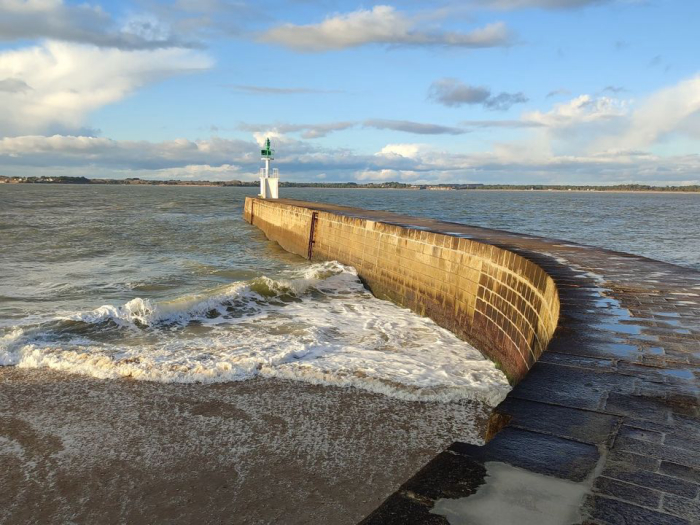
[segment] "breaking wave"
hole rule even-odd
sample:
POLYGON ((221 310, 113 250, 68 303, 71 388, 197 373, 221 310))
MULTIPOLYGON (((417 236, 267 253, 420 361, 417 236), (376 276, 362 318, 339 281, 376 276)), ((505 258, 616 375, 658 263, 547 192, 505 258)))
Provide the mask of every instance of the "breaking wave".
POLYGON ((101 378, 128 377, 139 380, 186 383, 235 381, 257 377, 274 377, 337 386, 351 386, 408 400, 447 401, 470 399, 496 405, 510 390, 504 374, 472 347, 429 320, 390 303, 376 299, 363 286, 354 269, 332 261, 311 266, 284 279, 259 278, 160 303, 138 297, 120 306, 106 305, 90 311, 66 315, 35 325, 15 327, 0 337, 0 365, 61 370, 101 378))

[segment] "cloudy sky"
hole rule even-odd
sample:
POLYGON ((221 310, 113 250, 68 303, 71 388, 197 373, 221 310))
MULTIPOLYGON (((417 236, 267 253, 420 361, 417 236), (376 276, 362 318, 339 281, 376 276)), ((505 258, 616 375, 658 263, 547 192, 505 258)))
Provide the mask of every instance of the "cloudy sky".
POLYGON ((255 180, 260 163, 258 145, 267 136, 272 137, 283 179, 301 181, 364 181, 601 184, 623 183, 700 184, 700 45, 698 41, 699 2, 695 0, 473 0, 366 2, 331 0, 138 0, 132 1, 0 0, 0 175, 64 175, 225 180, 255 180))

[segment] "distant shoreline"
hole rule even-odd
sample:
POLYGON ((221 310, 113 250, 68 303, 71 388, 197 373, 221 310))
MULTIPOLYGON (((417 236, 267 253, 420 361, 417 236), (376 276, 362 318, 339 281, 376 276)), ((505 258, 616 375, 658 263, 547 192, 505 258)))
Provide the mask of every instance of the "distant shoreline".
MULTIPOLYGON (((453 190, 459 192, 459 191, 498 192, 514 192, 537 193, 611 193, 654 194, 691 194, 695 193, 700 194, 700 189, 680 190, 671 190, 659 189, 660 187, 656 189, 644 190, 618 189, 547 189, 531 189, 523 187, 524 188, 473 188, 461 190, 453 190)), ((315 189, 392 189, 406 191, 417 191, 410 188, 392 188, 370 187, 359 186, 354 188, 342 187, 312 187, 315 189)), ((298 188, 309 187, 313 186, 293 186, 298 188)))
POLYGON ((603 190, 597 189, 593 190, 573 189, 542 189, 532 190, 523 188, 519 189, 512 188, 510 189, 505 188, 501 189, 490 188, 488 189, 479 189, 479 191, 486 192, 497 192, 510 191, 540 193, 617 193, 638 193, 661 194, 685 194, 700 193, 700 189, 682 190, 673 190, 657 189, 643 190, 621 189, 611 189, 603 190))
MULTIPOLYGON (((459 184, 418 185, 395 182, 369 183, 361 184, 349 182, 341 183, 291 182, 281 181, 280 188, 346 189, 393 189, 415 191, 509 191, 532 192, 621 193, 676 193, 681 194, 700 193, 700 185, 682 186, 654 186, 638 184, 631 184, 604 186, 584 185, 557 185, 525 184, 521 185, 459 184)), ((35 184, 127 186, 181 186, 204 187, 245 187, 256 188, 260 184, 256 181, 242 181, 238 180, 222 181, 193 181, 171 180, 163 181, 137 178, 117 179, 89 179, 85 177, 8 177, 0 176, 0 184, 35 184)))

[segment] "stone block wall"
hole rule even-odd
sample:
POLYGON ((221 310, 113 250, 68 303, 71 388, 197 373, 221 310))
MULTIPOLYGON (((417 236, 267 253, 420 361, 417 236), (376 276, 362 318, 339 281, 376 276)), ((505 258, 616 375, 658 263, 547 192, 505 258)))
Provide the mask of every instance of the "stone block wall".
POLYGON ((307 208, 299 207, 275 205, 273 201, 254 198, 246 198, 244 209, 244 220, 260 228, 268 238, 279 243, 281 247, 290 252, 308 258, 310 227, 313 211, 307 208))
POLYGON ((487 244, 460 237, 374 221, 346 214, 332 213, 282 202, 247 197, 244 212, 245 219, 262 230, 268 238, 277 242, 288 251, 315 260, 334 260, 355 267, 358 274, 375 296, 393 301, 433 320, 472 344, 500 366, 513 384, 522 379, 547 346, 557 326, 560 304, 555 282, 539 266, 515 253, 487 244))

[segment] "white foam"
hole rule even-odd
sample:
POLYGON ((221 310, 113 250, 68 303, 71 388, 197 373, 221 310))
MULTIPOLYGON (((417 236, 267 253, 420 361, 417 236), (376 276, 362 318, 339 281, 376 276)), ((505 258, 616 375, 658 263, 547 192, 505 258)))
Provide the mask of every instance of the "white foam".
POLYGON ((354 269, 335 263, 311 265, 304 273, 275 281, 265 277, 212 290, 208 293, 157 304, 138 297, 121 306, 104 306, 89 312, 77 313, 61 318, 64 322, 101 327, 118 333, 98 339, 77 335, 71 338, 58 340, 40 332, 16 330, 0 339, 0 364, 34 368, 44 367, 103 378, 129 377, 141 380, 168 382, 216 382, 240 380, 258 376, 300 380, 314 383, 356 387, 404 399, 443 401, 471 399, 494 405, 501 401, 510 389, 504 374, 472 347, 430 320, 387 302, 376 299, 364 289, 354 269))
POLYGON ((0 366, 16 365, 18 363, 20 356, 13 348, 20 342, 24 332, 21 328, 15 328, 0 338, 0 366))

